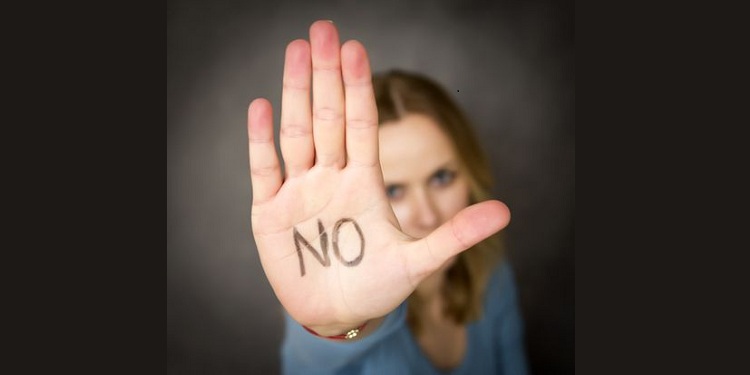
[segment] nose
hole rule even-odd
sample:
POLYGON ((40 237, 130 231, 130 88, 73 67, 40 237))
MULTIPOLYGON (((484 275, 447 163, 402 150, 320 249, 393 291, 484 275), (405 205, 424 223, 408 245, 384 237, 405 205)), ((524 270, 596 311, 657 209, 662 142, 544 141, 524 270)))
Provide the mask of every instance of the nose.
POLYGON ((434 198, 430 192, 425 189, 416 189, 413 199, 413 210, 415 223, 422 231, 430 231, 435 229, 440 223, 440 216, 436 206, 434 198))

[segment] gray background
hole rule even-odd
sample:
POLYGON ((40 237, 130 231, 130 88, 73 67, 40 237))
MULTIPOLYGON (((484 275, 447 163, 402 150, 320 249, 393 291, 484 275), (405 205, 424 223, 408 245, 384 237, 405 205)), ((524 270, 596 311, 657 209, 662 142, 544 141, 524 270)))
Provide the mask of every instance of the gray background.
POLYGON ((271 100, 278 121, 284 48, 294 38, 306 38, 309 25, 316 19, 334 19, 343 40, 358 39, 367 47, 375 72, 395 67, 422 72, 442 83, 475 121, 483 146, 490 155, 497 184, 494 195, 508 204, 513 218, 506 232, 509 244, 509 257, 517 275, 531 367, 534 374, 574 372, 574 282, 575 132, 574 37, 573 2, 401 1, 358 2, 352 1, 293 2, 275 1, 257 4, 251 2, 175 0, 167 3, 167 372, 171 374, 225 374, 254 373, 271 374, 279 372, 279 348, 283 331, 280 306, 265 278, 250 231, 249 211, 251 198, 247 161, 246 110, 251 99, 262 96, 271 100))

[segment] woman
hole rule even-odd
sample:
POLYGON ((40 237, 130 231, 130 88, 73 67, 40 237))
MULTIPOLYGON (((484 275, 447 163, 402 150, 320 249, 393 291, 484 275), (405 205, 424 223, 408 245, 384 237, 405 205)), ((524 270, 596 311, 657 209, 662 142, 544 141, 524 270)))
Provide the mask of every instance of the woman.
POLYGON ((248 124, 251 174, 253 190, 252 226, 263 268, 276 294, 288 314, 282 355, 284 373, 436 373, 450 369, 455 373, 526 373, 522 333, 512 273, 506 262, 499 261, 499 240, 493 235, 506 226, 511 215, 503 203, 487 199, 490 182, 490 171, 462 113, 440 88, 424 77, 395 72, 373 79, 364 46, 353 40, 340 46, 337 30, 331 22, 317 21, 310 27, 310 42, 296 39, 287 46, 283 82, 280 142, 285 167, 282 175, 274 144, 270 102, 260 98, 250 104, 248 124))

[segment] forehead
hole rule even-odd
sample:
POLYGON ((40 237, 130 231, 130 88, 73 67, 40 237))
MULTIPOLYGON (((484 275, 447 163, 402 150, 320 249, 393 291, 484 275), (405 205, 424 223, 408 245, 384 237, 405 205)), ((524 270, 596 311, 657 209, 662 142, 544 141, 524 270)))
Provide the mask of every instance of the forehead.
POLYGON ((458 162, 454 149, 453 143, 435 121, 426 116, 418 114, 410 114, 397 121, 389 122, 381 125, 379 132, 380 159, 385 181, 404 181, 422 178, 428 176, 436 170, 450 162, 458 162))

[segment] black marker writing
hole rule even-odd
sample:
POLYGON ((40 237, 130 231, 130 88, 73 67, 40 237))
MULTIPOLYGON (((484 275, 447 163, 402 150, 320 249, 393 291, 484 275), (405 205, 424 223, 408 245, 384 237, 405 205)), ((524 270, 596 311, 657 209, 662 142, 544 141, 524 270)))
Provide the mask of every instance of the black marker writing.
POLYGON ((361 229, 357 223, 352 219, 345 218, 340 220, 335 224, 333 232, 333 238, 332 240, 334 252, 340 262, 346 266, 352 267, 358 265, 361 261, 364 255, 365 241, 361 229), (354 259, 350 261, 344 260, 340 253, 338 238, 341 226, 346 223, 352 223, 358 234, 360 238, 360 252, 358 256, 354 259))
MULTIPOLYGON (((337 221, 334 227, 332 240, 334 252, 338 260, 344 265, 348 267, 358 266, 364 256, 365 240, 361 229, 355 220, 349 218, 345 218, 337 221), (358 256, 350 261, 345 260, 341 254, 339 244, 339 235, 342 226, 347 223, 351 223, 360 238, 360 251, 358 256)), ((300 270, 301 276, 304 276, 306 272, 302 252, 302 246, 308 249, 323 267, 329 267, 331 263, 328 253, 328 237, 322 222, 318 220, 319 237, 321 252, 320 254, 298 231, 296 227, 293 230, 293 238, 299 260, 300 270)))
POLYGON ((295 226, 293 232, 293 236, 297 253, 299 258, 301 276, 305 276, 305 268, 300 243, 306 247, 324 267, 330 266, 330 260, 327 247, 328 243, 327 238, 327 234, 321 221, 318 219, 318 224, 322 254, 322 258, 318 253, 310 244, 297 230, 295 226))

